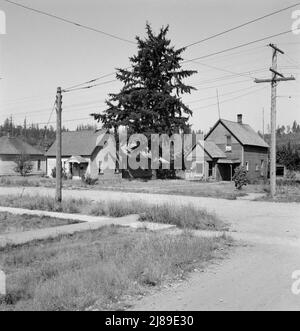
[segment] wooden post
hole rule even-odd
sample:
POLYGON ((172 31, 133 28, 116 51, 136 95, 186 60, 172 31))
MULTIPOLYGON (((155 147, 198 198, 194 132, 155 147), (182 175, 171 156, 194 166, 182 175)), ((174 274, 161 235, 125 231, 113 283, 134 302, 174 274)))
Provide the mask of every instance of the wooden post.
POLYGON ((273 74, 271 85, 271 138, 270 161, 270 188, 271 196, 275 198, 276 192, 276 109, 277 87, 276 77, 277 65, 277 51, 275 48, 273 51, 272 63, 272 67, 273 71, 275 71, 273 74))
POLYGON ((265 141, 265 110, 263 107, 263 116, 262 121, 263 123, 262 122, 263 134, 263 138, 265 141))
POLYGON ((56 202, 61 203, 62 201, 62 167, 61 156, 62 142, 61 131, 62 109, 62 91, 60 87, 57 88, 56 107, 57 120, 56 137, 56 145, 57 143, 56 150, 56 198, 55 196, 56 202))
POLYGON ((279 53, 283 54, 285 53, 276 46, 277 45, 272 44, 268 45, 273 49, 272 62, 272 68, 269 69, 272 73, 272 79, 255 79, 255 83, 271 83, 271 138, 270 161, 270 186, 271 196, 274 198, 276 195, 276 110, 277 90, 277 86, 278 82, 295 80, 295 77, 285 77, 277 71, 277 54, 279 53))
POLYGON ((6 277, 5 273, 1 270, 0 271, 0 294, 1 296, 5 296, 6 294, 6 277))

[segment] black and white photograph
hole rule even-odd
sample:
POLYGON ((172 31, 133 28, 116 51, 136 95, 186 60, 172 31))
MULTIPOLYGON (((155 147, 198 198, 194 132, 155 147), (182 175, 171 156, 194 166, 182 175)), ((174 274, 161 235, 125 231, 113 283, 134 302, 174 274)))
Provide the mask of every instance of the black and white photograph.
POLYGON ((99 313, 98 326, 105 328, 155 329, 175 327, 197 329, 201 326, 199 313, 210 311, 300 311, 300 2, 294 0, 19 0, 0 0, 0 312, 25 311, 70 311, 99 313))

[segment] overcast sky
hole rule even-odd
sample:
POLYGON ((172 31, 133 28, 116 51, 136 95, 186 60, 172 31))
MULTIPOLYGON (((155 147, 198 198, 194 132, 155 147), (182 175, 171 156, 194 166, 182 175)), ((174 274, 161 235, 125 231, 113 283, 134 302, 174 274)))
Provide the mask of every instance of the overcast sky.
MULTIPOLYGON (((0 0, 0 9, 6 13, 7 23, 7 35, 0 35, 0 122, 12 114, 15 122, 22 123, 26 115, 28 122, 41 123, 47 122, 53 105, 57 86, 67 87, 112 72, 118 67, 125 67, 129 65, 128 57, 136 53, 136 46, 119 40, 58 21, 54 19, 13 6, 0 0)), ((106 0, 16 0, 23 4, 84 24, 133 41, 136 35, 145 36, 145 21, 150 22, 156 32, 163 25, 170 24, 170 32, 169 36, 176 47, 181 47, 250 20, 297 2, 289 0, 238 0, 106 0)), ((235 120, 237 113, 244 113, 245 122, 250 124, 257 130, 262 130, 262 109, 265 108, 266 126, 269 121, 270 105, 270 86, 266 84, 255 84, 252 78, 269 78, 270 74, 268 70, 271 64, 271 49, 265 45, 271 41, 283 49, 288 56, 279 56, 278 62, 282 73, 294 75, 300 79, 300 36, 291 33, 216 56, 211 56, 201 60, 202 65, 194 63, 186 64, 185 67, 198 70, 198 74, 188 81, 199 89, 183 99, 195 111, 191 122, 195 129, 208 130, 218 118, 218 108, 216 104, 216 87, 219 91, 221 114, 224 119, 235 120), (231 74, 227 71, 244 74, 241 76, 231 74)), ((295 8, 225 35, 187 49, 184 55, 185 59, 196 58, 291 29, 292 23, 291 15, 295 8)), ((117 92, 120 87, 119 83, 112 82, 90 90, 74 92, 64 95, 64 124, 71 129, 83 122, 93 122, 80 119, 89 117, 90 112, 99 112, 105 108, 104 100, 109 92, 117 92)), ((294 119, 300 121, 300 80, 295 82, 280 83, 278 90, 278 123, 286 125, 291 124, 294 119)), ((100 81, 107 82, 115 77, 108 77, 100 81)))

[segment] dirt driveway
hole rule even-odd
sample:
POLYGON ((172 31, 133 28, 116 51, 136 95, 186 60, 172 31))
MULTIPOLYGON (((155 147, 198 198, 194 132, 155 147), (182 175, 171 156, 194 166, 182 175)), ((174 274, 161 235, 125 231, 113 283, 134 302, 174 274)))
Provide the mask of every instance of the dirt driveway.
MULTIPOLYGON (((292 277, 293 272, 300 269, 300 204, 292 203, 293 204, 246 201, 236 201, 183 196, 176 196, 100 191, 71 190, 64 192, 64 197, 85 198, 95 200, 141 200, 156 203, 170 202, 177 205, 190 204, 213 211, 224 220, 231 224, 231 230, 242 237, 246 245, 237 248, 229 259, 220 262, 202 273, 194 273, 189 280, 175 289, 165 289, 134 304, 132 309, 153 310, 213 310, 217 309, 228 310, 300 310, 300 296, 294 295, 291 290, 293 282, 292 277)), ((54 189, 34 188, 26 188, 24 193, 31 194, 54 195, 54 189)), ((1 188, 0 194, 22 194, 22 188, 1 188)))

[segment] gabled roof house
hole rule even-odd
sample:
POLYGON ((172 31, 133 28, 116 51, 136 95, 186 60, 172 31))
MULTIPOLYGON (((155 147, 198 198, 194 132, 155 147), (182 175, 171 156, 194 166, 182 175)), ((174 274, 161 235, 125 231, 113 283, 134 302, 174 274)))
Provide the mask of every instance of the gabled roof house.
MULTIPOLYGON (((106 132, 105 130, 96 131, 85 130, 87 131, 68 131, 62 133, 62 162, 63 168, 66 174, 74 179, 79 179, 83 176, 87 175, 93 178, 96 178, 100 175, 104 175, 104 169, 110 168, 112 171, 105 171, 105 175, 114 175, 115 171, 114 170, 115 164, 112 160, 107 160, 107 163, 113 162, 112 164, 104 164, 105 157, 102 154, 103 149, 100 145, 99 141, 103 138, 106 132)), ((47 169, 47 176, 52 176, 53 169, 56 168, 56 142, 55 142, 46 153, 47 169)), ((114 154, 112 150, 110 154, 114 154)))
POLYGON ((21 155, 26 155, 33 165, 33 173, 39 173, 45 171, 45 161, 44 152, 32 146, 19 137, 2 136, 0 139, 0 175, 16 175, 14 170, 16 166, 15 161, 21 155))
MULTIPOLYGON (((239 114, 236 122, 222 119, 218 120, 205 137, 205 157, 204 168, 202 177, 209 178, 220 181, 231 181, 236 167, 242 165, 246 167, 248 174, 249 181, 255 181, 261 179, 266 178, 268 174, 269 154, 269 145, 261 138, 259 134, 252 129, 250 125, 243 123, 243 116, 239 114)), ((201 168, 199 164, 197 168, 201 168)))

